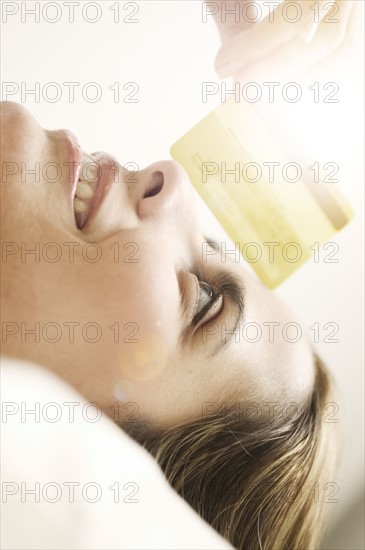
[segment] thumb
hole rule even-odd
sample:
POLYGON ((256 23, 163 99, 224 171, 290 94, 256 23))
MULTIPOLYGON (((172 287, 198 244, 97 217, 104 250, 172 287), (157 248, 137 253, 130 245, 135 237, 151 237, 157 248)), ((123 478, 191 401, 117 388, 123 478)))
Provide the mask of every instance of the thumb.
POLYGON ((300 34, 302 31, 308 33, 308 26, 313 25, 314 12, 307 1, 299 3, 295 3, 298 11, 293 13, 292 8, 293 2, 284 1, 273 10, 270 14, 250 28, 240 33, 223 43, 216 56, 214 65, 217 73, 220 78, 226 78, 244 67, 258 62, 269 56, 273 51, 287 43, 300 34))

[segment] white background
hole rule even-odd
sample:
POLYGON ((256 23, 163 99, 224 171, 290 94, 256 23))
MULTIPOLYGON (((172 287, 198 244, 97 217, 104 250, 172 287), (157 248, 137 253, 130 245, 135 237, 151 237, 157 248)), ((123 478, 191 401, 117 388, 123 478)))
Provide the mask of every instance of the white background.
MULTIPOLYGON (((61 100, 54 104, 41 97, 39 102, 34 101, 34 96, 27 95, 25 105, 46 129, 68 128, 76 134, 85 151, 104 150, 116 156, 121 163, 135 162, 141 168, 159 159, 168 159, 170 146, 220 102, 218 95, 203 104, 201 97, 201 86, 204 81, 219 82, 213 68, 214 58, 219 46, 219 37, 213 21, 202 22, 202 3, 198 0, 186 1, 139 1, 138 23, 115 23, 110 6, 115 2, 99 2, 103 12, 100 21, 93 24, 82 19, 80 6, 75 9, 75 23, 68 23, 68 11, 61 1, 62 17, 58 23, 50 24, 41 16, 41 23, 34 23, 34 16, 27 16, 24 24, 21 20, 20 11, 5 23, 3 13, 1 76, 3 82, 13 82, 28 89, 54 81, 60 85, 63 92, 61 100), (132 89, 122 90, 126 82, 137 82, 139 103, 114 102, 110 86, 119 81, 122 96, 132 89), (87 82, 99 82, 102 89, 102 99, 96 103, 90 103, 83 99, 80 90, 87 82), (75 93, 75 103, 70 103, 65 82, 81 82, 75 93)), ((341 419, 345 434, 342 463, 337 480, 340 486, 339 503, 333 506, 335 524, 359 497, 363 481, 363 278, 363 180, 362 165, 363 143, 360 129, 354 126, 362 117, 361 97, 363 93, 361 68, 363 63, 360 56, 346 59, 346 72, 338 73, 334 68, 328 78, 341 83, 341 103, 331 111, 318 105, 315 117, 307 116, 307 111, 282 121, 289 133, 311 151, 318 151, 318 160, 336 161, 341 167, 340 187, 355 211, 355 220, 333 239, 340 246, 339 263, 331 264, 309 262, 286 281, 277 291, 292 307, 307 328, 315 323, 336 322, 340 327, 338 344, 318 343, 317 349, 335 375, 343 401, 340 405, 341 419), (317 125, 317 117, 327 121, 322 133, 317 125)), ((2 98, 22 102, 20 93, 2 98)), ((122 19, 132 12, 131 8, 119 11, 122 19)), ((202 206, 202 215, 206 216, 207 224, 212 225, 212 220, 202 206)), ((218 237, 221 232, 216 225, 212 233, 218 237)), ((354 545, 347 540, 348 548, 361 548, 354 545)), ((96 13, 90 7, 89 15, 92 19, 96 13)), ((28 9, 35 2, 26 2, 28 9)), ((50 9, 49 18, 56 13, 50 9)))

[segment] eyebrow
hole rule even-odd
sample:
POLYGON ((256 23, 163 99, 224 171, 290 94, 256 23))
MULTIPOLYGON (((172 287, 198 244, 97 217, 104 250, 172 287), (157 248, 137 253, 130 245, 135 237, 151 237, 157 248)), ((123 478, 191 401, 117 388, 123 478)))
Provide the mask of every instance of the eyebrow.
MULTIPOLYGON (((234 324, 232 329, 225 328, 225 338, 222 340, 222 329, 221 331, 220 340, 211 352, 206 355, 207 358, 211 358, 217 356, 223 349, 227 347, 235 335, 238 325, 244 321, 245 311, 245 288, 243 284, 235 275, 228 271, 223 271, 213 277, 217 279, 218 287, 222 289, 224 296, 229 298, 235 309, 234 324)), ((209 244, 214 245, 219 252, 221 252, 221 248, 215 240, 204 236, 204 240, 209 244)), ((214 318, 212 321, 209 321, 205 324, 215 324, 214 318)), ((187 327, 183 333, 189 332, 190 327, 187 327)), ((226 321, 224 320, 218 324, 221 326, 226 321)), ((181 299, 184 303, 184 298, 181 299)), ((183 335, 183 340, 186 338, 183 335)))

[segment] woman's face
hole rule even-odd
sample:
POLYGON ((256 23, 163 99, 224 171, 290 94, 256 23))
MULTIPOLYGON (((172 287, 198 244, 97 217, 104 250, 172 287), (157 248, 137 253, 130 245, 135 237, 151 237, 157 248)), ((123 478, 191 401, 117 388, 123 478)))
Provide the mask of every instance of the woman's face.
POLYGON ((234 255, 217 250, 206 242, 199 224, 198 197, 182 167, 174 161, 160 161, 134 173, 126 170, 113 159, 102 154, 86 155, 83 151, 81 166, 79 145, 68 131, 45 131, 24 107, 14 103, 2 103, 1 148, 2 285, 3 353, 39 363, 66 379, 91 401, 98 403, 108 414, 114 415, 116 401, 134 402, 139 414, 163 425, 199 416, 209 403, 224 404, 238 389, 243 402, 300 402, 312 388, 314 376, 312 352, 304 334, 295 343, 295 324, 292 332, 285 325, 296 321, 291 312, 241 263, 236 263, 234 255), (224 294, 214 302, 210 311, 193 327, 192 319, 211 299, 209 286, 199 284, 194 273, 202 272, 200 278, 213 286, 225 284, 224 294), (243 316, 240 320, 237 294, 242 296, 243 316), (81 183, 74 201, 75 182, 81 183), (224 274, 233 280, 222 281, 224 274))

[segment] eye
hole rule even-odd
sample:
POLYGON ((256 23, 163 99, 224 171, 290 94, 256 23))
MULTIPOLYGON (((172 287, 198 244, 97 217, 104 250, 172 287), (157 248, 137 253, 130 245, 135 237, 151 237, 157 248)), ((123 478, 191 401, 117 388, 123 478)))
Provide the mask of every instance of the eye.
POLYGON ((197 311, 198 313, 208 304, 209 304, 214 296, 214 292, 211 286, 207 283, 203 281, 199 281, 200 291, 199 299, 197 307, 197 311))
POLYGON ((191 323, 195 326, 201 322, 211 319, 221 310, 223 301, 222 296, 222 292, 215 291, 210 284, 203 280, 200 272, 195 274, 198 280, 199 286, 199 295, 197 303, 194 317, 191 323))

